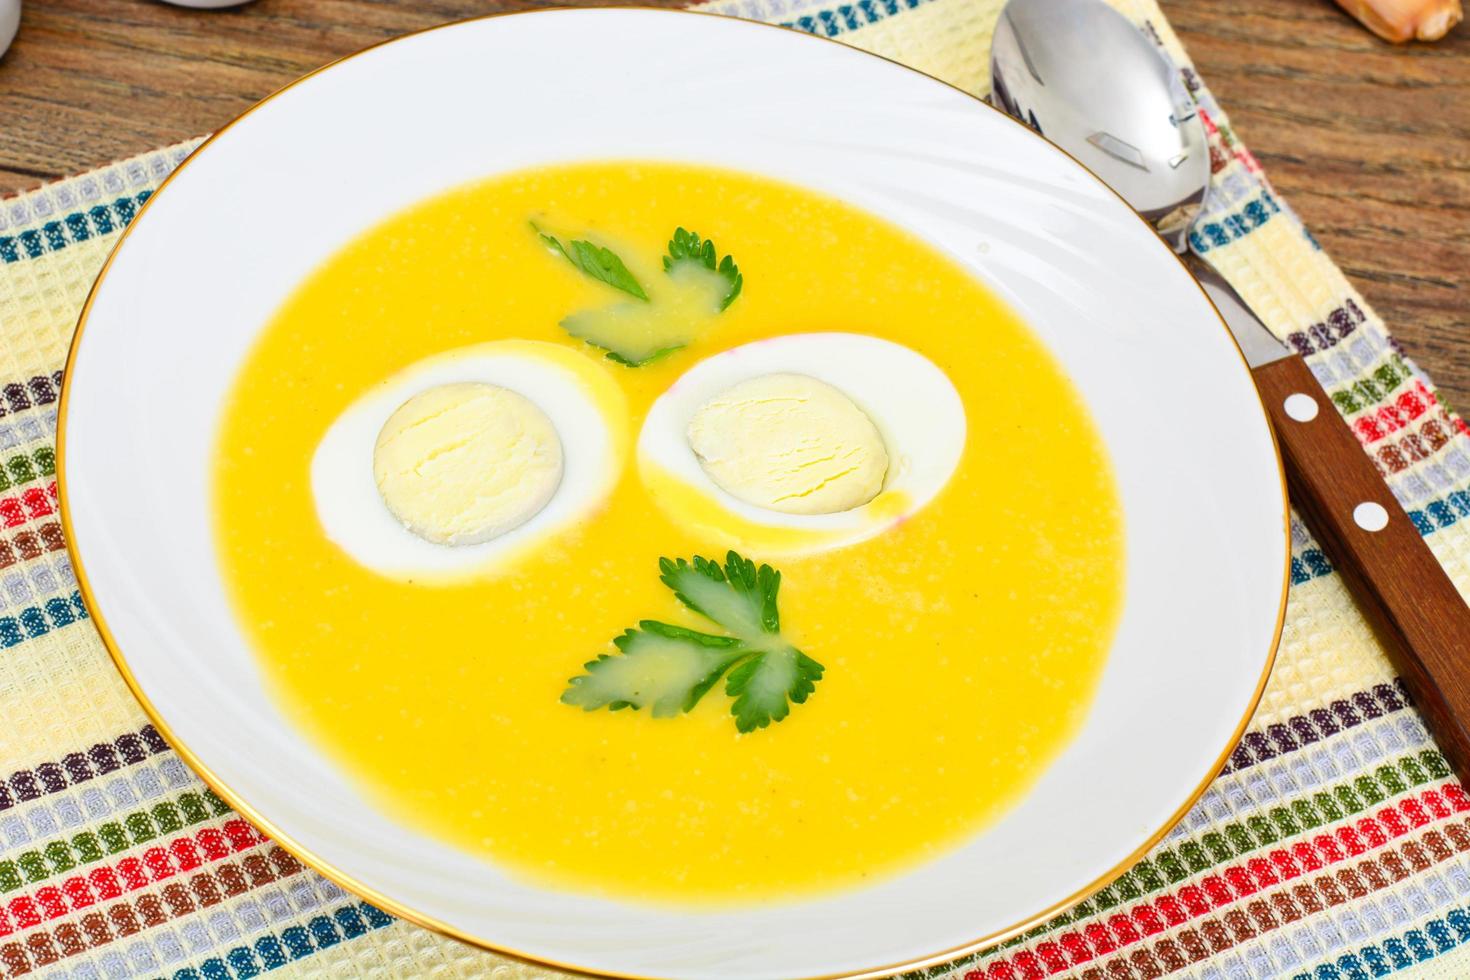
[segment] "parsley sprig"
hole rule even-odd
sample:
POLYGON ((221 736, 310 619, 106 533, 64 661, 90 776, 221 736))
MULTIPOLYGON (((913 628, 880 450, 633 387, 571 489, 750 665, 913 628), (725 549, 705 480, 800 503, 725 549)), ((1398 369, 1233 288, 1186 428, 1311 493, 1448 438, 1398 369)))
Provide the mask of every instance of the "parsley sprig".
POLYGON ((646 619, 613 640, 618 654, 603 654, 583 665, 585 672, 571 679, 561 701, 587 710, 649 707, 654 717, 671 717, 691 710, 723 677, 738 731, 747 733, 785 719, 794 704, 804 704, 824 674, 824 666, 789 643, 781 636, 778 599, 781 574, 766 563, 759 565, 731 550, 723 563, 696 555, 692 560, 660 558, 660 579, 683 605, 724 629, 724 634, 707 633, 646 619))
POLYGON ((585 240, 575 240, 565 243, 532 223, 532 227, 540 239, 551 251, 562 256, 582 273, 646 302, 650 299, 643 287, 628 269, 622 259, 610 249, 585 240))
MULTIPOLYGON (((604 246, 582 239, 564 240, 543 230, 534 220, 530 227, 550 252, 561 257, 585 276, 624 292, 640 302, 623 301, 610 307, 582 310, 564 317, 560 325, 571 335, 606 351, 609 359, 629 367, 639 367, 679 350, 708 324, 700 315, 688 323, 675 323, 672 332, 666 327, 650 329, 650 305, 657 304, 618 254, 604 246)), ((711 315, 724 312, 741 293, 744 279, 730 254, 719 258, 713 242, 681 227, 675 231, 662 262, 665 273, 674 277, 683 268, 700 270, 692 276, 694 288, 707 289, 719 300, 711 315)))
POLYGON ((665 271, 672 274, 677 267, 684 263, 692 263, 719 274, 729 286, 719 306, 721 312, 728 308, 740 294, 743 287, 743 277, 730 254, 717 261, 717 253, 714 243, 710 240, 701 238, 698 233, 678 227, 668 245, 668 254, 662 259, 665 271))

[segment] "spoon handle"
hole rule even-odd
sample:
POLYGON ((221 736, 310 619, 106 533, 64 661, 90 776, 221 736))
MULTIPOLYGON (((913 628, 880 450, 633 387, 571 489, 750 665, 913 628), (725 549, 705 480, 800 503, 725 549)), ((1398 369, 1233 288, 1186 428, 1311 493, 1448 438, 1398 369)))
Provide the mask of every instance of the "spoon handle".
POLYGON ((1343 575, 1360 608, 1372 622, 1389 657, 1462 782, 1470 779, 1470 608, 1390 490, 1347 422, 1342 418, 1301 356, 1293 355, 1254 368, 1252 373, 1276 431, 1294 501, 1343 575))

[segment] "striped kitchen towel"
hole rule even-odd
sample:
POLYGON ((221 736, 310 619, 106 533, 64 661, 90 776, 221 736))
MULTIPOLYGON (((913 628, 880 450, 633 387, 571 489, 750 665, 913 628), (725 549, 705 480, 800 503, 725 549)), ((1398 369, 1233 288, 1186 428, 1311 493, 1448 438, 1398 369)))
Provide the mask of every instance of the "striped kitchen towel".
MULTIPOLYGON (((247 978, 266 972, 320 976, 553 976, 555 972, 482 953, 394 919, 315 875, 241 819, 195 777, 151 727, 112 667, 76 590, 57 515, 53 441, 62 365, 81 302, 116 236, 192 143, 146 154, 0 203, 0 767, 0 976, 247 978)), ((1291 605, 1275 672, 1254 721, 1225 771, 1165 841, 1111 886, 1021 938, 929 975, 1008 980, 1061 976, 1093 978, 1357 978, 1413 970, 1444 977, 1470 977, 1470 799, 1454 779, 1323 553, 1300 522, 1294 520, 1291 605)), ((1435 552, 1463 588, 1470 588, 1470 429, 1452 413, 1268 182, 1197 75, 1153 0, 1116 0, 1182 65, 1208 125, 1216 191, 1196 241, 1273 327, 1305 355, 1435 552)), ((1000 0, 716 0, 704 9, 782 23, 879 52, 982 95, 987 88, 988 43, 1000 0)))

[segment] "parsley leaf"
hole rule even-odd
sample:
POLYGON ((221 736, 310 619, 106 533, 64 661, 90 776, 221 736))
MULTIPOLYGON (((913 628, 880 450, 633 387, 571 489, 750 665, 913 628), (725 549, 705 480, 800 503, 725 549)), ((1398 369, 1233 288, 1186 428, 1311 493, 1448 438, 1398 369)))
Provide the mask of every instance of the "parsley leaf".
POLYGON ((780 628, 777 600, 781 574, 767 565, 757 566, 731 550, 723 567, 718 562, 698 556, 693 561, 660 559, 660 580, 673 591, 680 602, 748 642, 758 645, 765 634, 778 634, 780 628))
POLYGON ((532 222, 532 228, 549 249, 563 257, 585 275, 620 290, 646 302, 650 299, 644 289, 617 254, 606 248, 584 240, 573 240, 566 244, 554 236, 544 232, 532 222))
POLYGON ((660 579, 684 606, 719 625, 728 635, 714 635, 646 619, 614 640, 619 655, 602 655, 584 665, 587 672, 571 679, 560 700, 587 710, 652 707, 654 717, 670 717, 690 710, 724 675, 738 732, 747 733, 785 719, 794 704, 804 704, 824 675, 824 667, 781 637, 778 604, 780 572, 730 551, 723 563, 696 555, 692 560, 660 558, 660 579))
POLYGON ((608 359, 630 367, 639 367, 679 350, 708 327, 711 320, 729 307, 742 291, 743 278, 731 255, 719 259, 713 243, 681 227, 676 229, 662 264, 671 281, 655 289, 653 299, 616 253, 591 241, 560 238, 547 232, 533 219, 529 226, 547 248, 587 276, 618 289, 637 300, 571 313, 560 324, 569 334, 605 351, 608 359))
POLYGON ((823 666, 794 647, 785 645, 779 649, 764 651, 742 662, 731 671, 727 679, 726 693, 735 698, 731 709, 740 732, 748 732, 782 720, 790 713, 790 703, 803 704, 825 672, 823 666))
POLYGON ((628 367, 640 367, 683 349, 683 344, 660 348, 647 355, 633 359, 617 351, 609 350, 606 354, 606 359, 628 367))
POLYGON ((612 710, 650 706, 653 717, 670 717, 691 709, 718 680, 731 663, 745 653, 736 638, 716 636, 653 621, 641 621, 638 628, 627 630, 613 641, 621 656, 600 655, 585 665, 586 674, 572 678, 560 701, 589 711, 607 707, 612 710))
POLYGON ((605 351, 607 359, 629 367, 640 367, 682 348, 682 343, 669 344, 666 337, 638 329, 638 316, 648 309, 646 305, 629 301, 608 308, 575 312, 563 318, 559 324, 568 334, 605 351))
POLYGON ((743 277, 730 254, 717 261, 717 254, 713 241, 701 238, 697 233, 678 227, 668 245, 668 254, 662 259, 665 272, 671 272, 682 263, 694 263, 721 276, 727 282, 727 289, 718 307, 722 312, 730 306, 740 294, 743 287, 743 277))

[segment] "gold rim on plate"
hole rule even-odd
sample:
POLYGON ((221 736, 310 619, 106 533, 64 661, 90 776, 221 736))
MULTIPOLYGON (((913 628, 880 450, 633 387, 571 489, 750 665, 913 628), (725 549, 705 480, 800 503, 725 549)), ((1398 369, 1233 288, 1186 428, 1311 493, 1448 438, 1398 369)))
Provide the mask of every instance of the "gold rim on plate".
MULTIPOLYGON (((505 17, 556 13, 588 8, 562 7, 492 13, 453 21, 390 38, 334 60, 302 76, 262 98, 204 140, 179 163, 142 206, 114 244, 85 299, 65 362, 58 411, 56 456, 59 505, 67 548, 83 599, 105 647, 126 684, 160 734, 212 790, 269 837, 315 871, 363 899, 397 917, 478 948, 528 964, 604 980, 661 980, 641 975, 594 970, 522 952, 465 931, 402 904, 345 873, 298 843, 222 781, 177 737, 139 685, 97 605, 71 529, 65 446, 71 375, 91 308, 101 285, 129 234, 172 180, 224 132, 282 94, 337 65, 397 41, 466 24, 505 17)), ((853 972, 820 975, 802 980, 872 980, 949 963, 979 952, 1034 928, 1116 880, 1160 841, 1202 797, 1230 757, 1259 705, 1276 660, 1283 632, 1290 581, 1290 521, 1286 479, 1278 441, 1257 390, 1257 398, 1272 441, 1281 491, 1285 553, 1280 600, 1271 645, 1261 674, 1243 716, 1222 751, 1190 796, 1155 832, 1111 869, 1065 898, 1015 924, 954 947, 914 959, 853 972)), ((1062 153, 1132 211, 1126 200, 1072 154, 1001 110, 953 84, 888 57, 790 27, 740 19, 746 23, 841 46, 924 77, 960 93, 1062 153)), ((1245 357, 1214 304, 1177 253, 1159 237, 1159 243, 1201 291, 1248 373, 1245 357)), ((622 4, 596 8, 737 19, 707 11, 622 4)), ((1134 211, 1136 217, 1158 238, 1155 228, 1134 211)))

